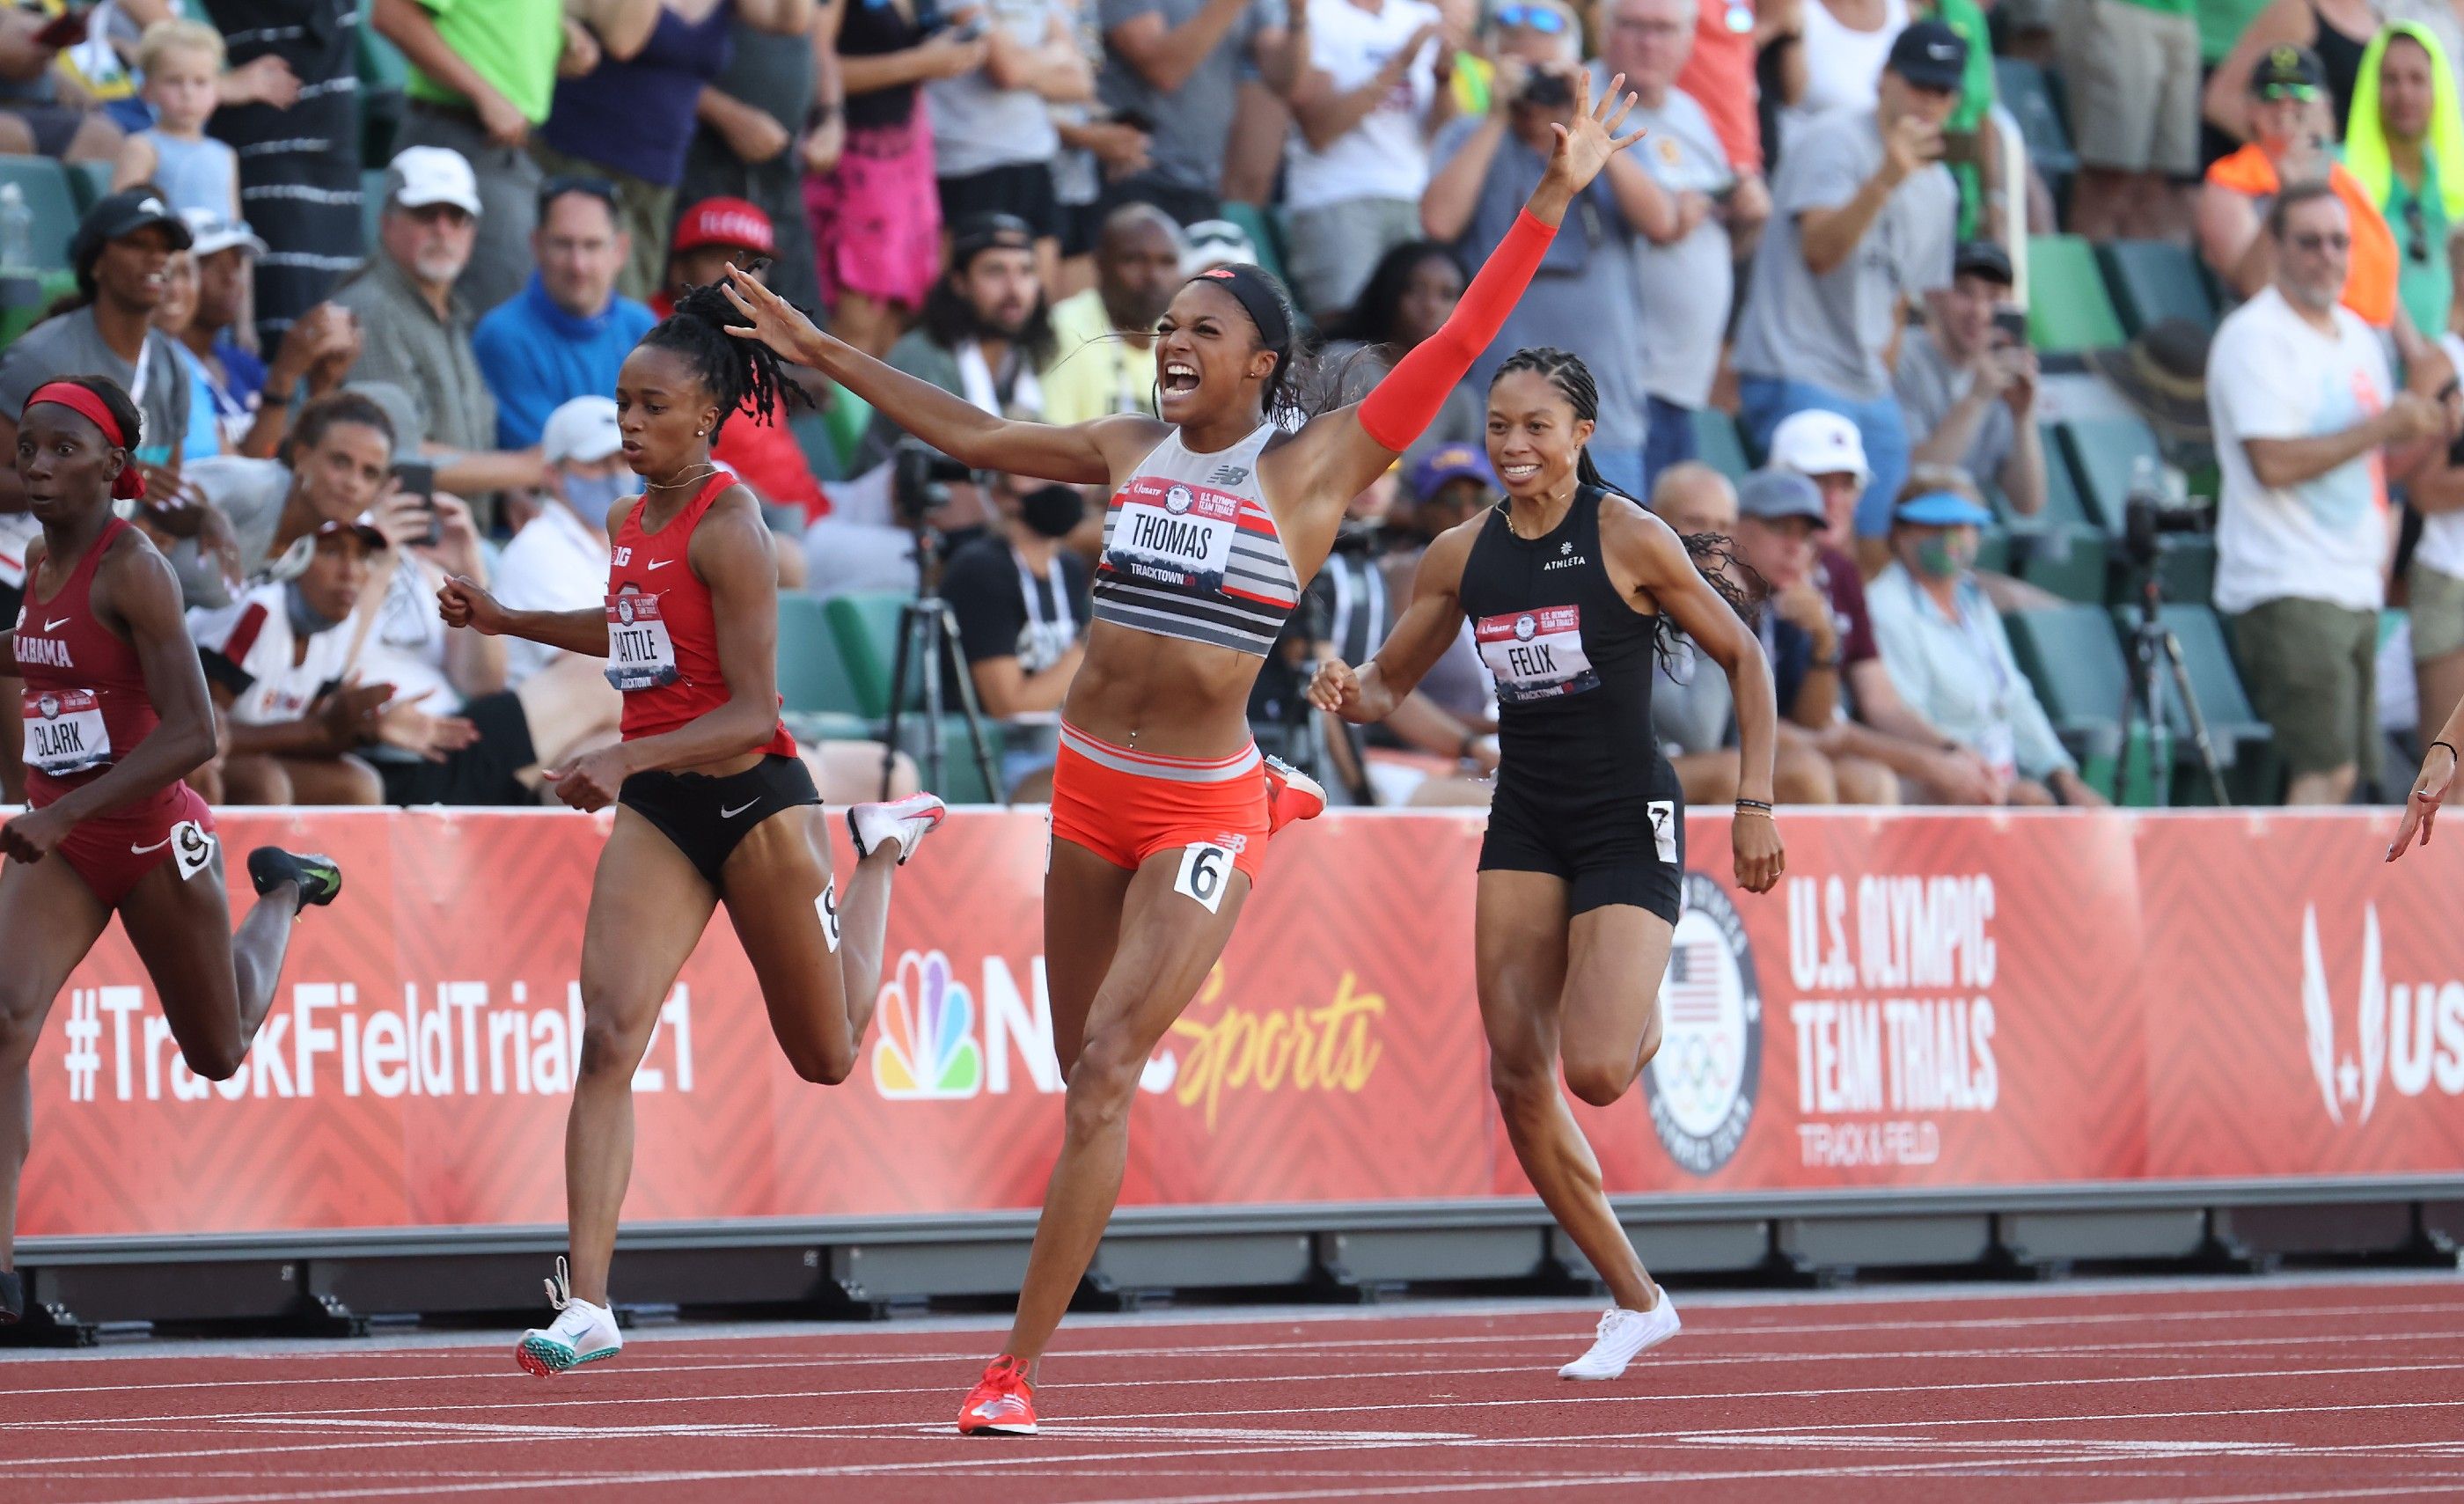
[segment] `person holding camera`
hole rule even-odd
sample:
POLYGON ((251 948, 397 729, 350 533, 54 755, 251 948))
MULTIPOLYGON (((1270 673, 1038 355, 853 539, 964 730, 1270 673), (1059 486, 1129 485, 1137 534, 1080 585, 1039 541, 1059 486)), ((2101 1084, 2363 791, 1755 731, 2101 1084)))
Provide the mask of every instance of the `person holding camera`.
POLYGON ((1057 710, 1083 658, 1091 574, 1084 559, 1062 544, 1084 516, 1085 502, 1076 488, 1002 474, 991 477, 988 489, 998 516, 993 530, 956 549, 946 564, 939 593, 956 617, 958 634, 954 652, 944 658, 945 700, 959 704, 958 673, 967 674, 984 716, 1005 724, 1001 778, 1013 802, 1041 803, 1049 797, 1049 774, 1057 756, 1057 710))
MULTIPOLYGON (((1642 341, 1617 333, 1640 327, 1630 250, 1637 236, 1665 230, 1677 212, 1677 203, 1629 153, 1618 153, 1582 193, 1583 213, 1570 215, 1501 331, 1470 371, 1464 385, 1481 391, 1499 364, 1517 347, 1579 348, 1597 386, 1597 426, 1587 450, 1611 490, 1642 497, 1646 409, 1642 382, 1642 341)), ((1434 170, 1421 200, 1421 224, 1431 239, 1449 243, 1463 265, 1479 265, 1514 225, 1526 196, 1543 177, 1557 131, 1573 121, 1579 83, 1587 86, 1578 19, 1553 0, 1516 0, 1489 11, 1486 40, 1497 63, 1487 116, 1450 122, 1433 146, 1434 170)))
POLYGON ((1942 161, 1944 122, 1957 101, 1968 57, 1968 42, 1938 21, 1910 24, 1892 45, 1873 110, 1824 114, 1792 133, 1772 187, 1774 209, 1755 258, 1733 360, 1741 378, 1741 415, 1754 447, 1767 452, 1782 420, 1809 408, 1840 413, 1856 423, 1870 475, 1856 518, 1859 539, 1878 539, 1887 532, 1892 505, 1910 460, 1904 419, 1891 390, 1885 353, 1900 332, 1902 304, 1949 281, 1959 190, 1942 161))
POLYGON ((2036 355, 2027 346, 2023 314, 2005 306, 2014 281, 2010 257, 1996 243, 1978 241, 1961 245, 1955 255, 1951 284, 1928 295, 1926 324, 1903 334, 1893 374, 1893 389, 1903 412, 1912 464, 1953 466, 1994 482, 2013 514, 2034 517, 2044 507, 2047 464, 2035 414, 2038 390, 2036 355))

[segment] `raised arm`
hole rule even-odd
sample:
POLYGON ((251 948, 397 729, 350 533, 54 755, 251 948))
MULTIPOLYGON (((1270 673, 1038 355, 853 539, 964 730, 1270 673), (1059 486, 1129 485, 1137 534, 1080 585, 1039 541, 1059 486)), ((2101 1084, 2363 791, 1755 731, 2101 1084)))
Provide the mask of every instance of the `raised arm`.
POLYGON ((1116 465, 1133 463, 1163 436, 1164 425, 1138 414, 1115 414, 1069 426, 1007 420, 982 411, 962 398, 888 365, 817 328, 803 313, 740 269, 730 267, 723 289, 747 321, 729 332, 763 343, 783 359, 816 369, 864 399, 902 430, 968 466, 1070 484, 1111 485, 1116 465))
POLYGON ((1309 690, 1315 707, 1355 723, 1374 723, 1390 718, 1455 640, 1462 627, 1461 580, 1474 542, 1488 519, 1485 511, 1441 536, 1425 552, 1415 574, 1411 599, 1369 664, 1356 671, 1331 656, 1322 663, 1309 690))

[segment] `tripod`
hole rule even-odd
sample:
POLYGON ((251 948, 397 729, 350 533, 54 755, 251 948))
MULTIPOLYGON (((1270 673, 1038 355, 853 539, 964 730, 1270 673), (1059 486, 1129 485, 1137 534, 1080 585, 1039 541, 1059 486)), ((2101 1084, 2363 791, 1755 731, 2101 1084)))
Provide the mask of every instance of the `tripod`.
POLYGON ((2231 800, 2178 636, 2162 621, 2163 591, 2152 564, 2142 564, 2138 622, 2132 627, 2130 675, 2123 710, 2123 755, 2126 759, 2133 725, 2145 725, 2152 773, 2158 781, 2160 802, 2170 802, 2164 791, 2170 771, 2169 743, 2165 699, 2166 682, 2159 661, 2168 667, 2173 690, 2180 697, 2194 748, 2217 807, 2230 806, 2231 800))
MULTIPOLYGON (((882 798, 891 796, 901 725, 909 697, 909 673, 919 671, 927 741, 923 758, 927 788, 944 787, 942 665, 959 638, 952 608, 938 595, 943 564, 940 535, 919 520, 911 526, 915 544, 919 582, 915 598, 903 604, 891 675, 882 779, 882 798)), ((957 676, 959 703, 978 767, 995 803, 1008 804, 1007 791, 1001 782, 972 681, 963 670, 957 676)))

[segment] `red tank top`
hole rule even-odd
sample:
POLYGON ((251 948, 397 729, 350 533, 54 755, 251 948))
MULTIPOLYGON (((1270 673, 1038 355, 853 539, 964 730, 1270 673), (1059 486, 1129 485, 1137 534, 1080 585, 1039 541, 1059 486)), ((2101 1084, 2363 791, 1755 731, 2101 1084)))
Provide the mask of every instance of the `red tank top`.
MULTIPOLYGON (((160 720, 150 701, 137 650, 96 619, 90 602, 92 580, 100 562, 128 522, 114 518, 75 566, 64 586, 48 601, 37 597, 35 572, 30 571, 13 639, 22 682, 23 741, 30 802, 39 808, 104 771, 154 730, 160 720)), ((158 801, 176 797, 177 781, 156 796, 158 801)))
MULTIPOLYGON (((722 472, 711 477, 684 509, 655 533, 646 533, 640 525, 645 502, 631 507, 613 539, 606 611, 609 638, 607 678, 623 693, 622 738, 628 741, 671 731, 725 705, 730 693, 718 660, 713 605, 707 585, 694 572, 688 555, 693 535, 715 499, 737 480, 722 472)), ((794 756, 795 742, 781 723, 760 752, 794 756)))

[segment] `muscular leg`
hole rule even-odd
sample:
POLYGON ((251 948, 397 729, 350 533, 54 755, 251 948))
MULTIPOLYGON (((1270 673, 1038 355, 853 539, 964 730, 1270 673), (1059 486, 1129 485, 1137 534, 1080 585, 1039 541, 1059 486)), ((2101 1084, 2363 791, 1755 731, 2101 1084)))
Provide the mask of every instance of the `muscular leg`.
MULTIPOLYGON (((1248 876, 1236 872, 1216 914, 1174 888, 1181 851, 1155 853, 1131 877, 1121 917, 1119 947, 1085 1019, 1083 1036, 1067 1073, 1065 1141, 1051 1175, 1006 1352, 1033 1368, 1087 1270, 1117 1200, 1125 1168, 1129 1114, 1147 1058, 1220 958, 1249 888, 1248 876)), ((1056 879, 1063 850, 1056 842, 1056 879)))
MULTIPOLYGON (((24 771, 21 759, 23 747, 15 735, 0 736, 0 804, 21 804, 25 798, 24 771)), ((12 676, 0 675, 0 707, 21 704, 23 680, 12 676)))
POLYGON ((166 860, 143 876, 119 906, 123 928, 160 995, 166 1020, 189 1068, 209 1080, 229 1079, 238 1070, 273 1001, 298 904, 297 889, 287 883, 259 897, 234 935, 231 931, 222 852, 218 844, 209 867, 183 881, 176 862, 166 860))
POLYGON ((1114 865, 1070 840, 1055 838, 1045 886, 1045 948, 1056 1058, 1065 1078, 1076 1065, 1086 1035, 1086 1026, 1099 989, 1112 964, 1121 933, 1128 892, 1136 873, 1114 865))
POLYGON ((64 860, 55 855, 33 864, 0 863, 0 949, 10 960, 0 970, 0 1269, 13 1269, 13 1242, 19 1181, 32 1137, 32 1095, 29 1063, 50 1006, 77 963, 83 959, 109 921, 109 914, 64 860))
MULTIPOLYGON (((1619 1074, 1629 1083, 1656 1028, 1658 970, 1645 991, 1630 976, 1637 962, 1650 960, 1629 948, 1614 960, 1599 958, 1600 942, 1578 943, 1576 934, 1595 934, 1595 912, 1569 925, 1567 883, 1546 874, 1490 871, 1479 874, 1476 927, 1476 966, 1482 1018, 1489 1048, 1491 1083, 1514 1154, 1547 1207, 1608 1285, 1618 1306, 1648 1311, 1659 1295, 1607 1202, 1597 1161, 1558 1088, 1556 1069, 1575 962, 1594 974, 1622 961, 1629 978, 1596 977, 1584 986, 1580 1065, 1584 1090, 1599 1092, 1619 1074)), ((1577 1069, 1576 1043, 1568 1037, 1563 1044, 1570 1079, 1577 1069)), ((1662 923, 1659 955, 1664 964, 1667 929, 1662 923)))
POLYGON ((620 807, 594 876, 582 960, 583 1041, 566 1134, 565 1159, 572 1294, 604 1307, 612 1248, 631 1164, 634 1126, 631 1081, 654 1029, 658 1008, 708 924, 717 896, 696 869, 667 837, 631 809, 620 807))
POLYGON ((826 819, 820 806, 804 806, 781 811, 761 823, 733 852, 721 873, 724 905, 756 972, 775 1037, 803 1080, 837 1085, 851 1073, 879 994, 880 975, 892 879, 900 852, 896 842, 885 843, 858 863, 845 890, 836 896, 839 947, 833 956, 818 905, 831 875, 826 819))

